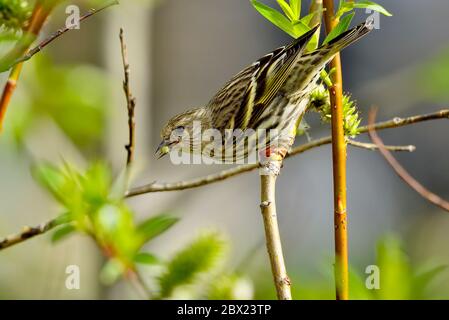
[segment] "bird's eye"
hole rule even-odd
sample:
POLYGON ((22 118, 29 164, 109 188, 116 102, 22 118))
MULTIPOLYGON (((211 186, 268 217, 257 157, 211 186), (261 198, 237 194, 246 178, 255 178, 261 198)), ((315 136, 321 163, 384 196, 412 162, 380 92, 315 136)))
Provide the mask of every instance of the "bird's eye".
POLYGON ((185 127, 183 126, 179 126, 175 128, 174 131, 175 135, 181 136, 181 134, 182 136, 185 129, 185 127))
POLYGON ((183 126, 177 126, 179 127, 174 128, 172 132, 172 139, 173 139, 177 142, 179 142, 181 139, 184 133, 185 127, 183 126))

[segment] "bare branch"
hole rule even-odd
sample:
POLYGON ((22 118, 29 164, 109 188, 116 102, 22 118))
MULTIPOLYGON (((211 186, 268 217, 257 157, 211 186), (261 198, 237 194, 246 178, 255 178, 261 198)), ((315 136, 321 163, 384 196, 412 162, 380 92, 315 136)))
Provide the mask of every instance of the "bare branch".
POLYGON ((130 89, 130 67, 128 59, 127 47, 124 40, 124 32, 122 27, 120 30, 120 38, 122 58, 123 65, 124 71, 124 76, 123 89, 126 97, 127 105, 128 116, 129 138, 129 143, 124 147, 127 151, 127 167, 131 164, 134 158, 135 142, 135 112, 136 100, 133 96, 130 89))
POLYGON ((443 199, 437 195, 428 190, 406 171, 400 164, 386 148, 381 139, 376 132, 376 129, 374 124, 377 112, 377 109, 372 109, 369 116, 369 133, 372 140, 378 147, 380 152, 385 159, 394 170, 399 177, 405 182, 413 189, 424 198, 435 205, 448 212, 449 212, 449 202, 443 199))
POLYGON ((27 227, 29 226, 24 227, 22 231, 19 233, 8 236, 3 239, 0 239, 0 250, 2 250, 19 243, 39 235, 43 234, 57 226, 58 224, 56 220, 52 220, 48 222, 40 224, 39 226, 33 227, 27 227))
MULTIPOLYGON (((375 144, 356 141, 349 139, 347 139, 347 143, 352 146, 369 150, 374 151, 379 150, 379 147, 375 144)), ((414 152, 417 148, 413 145, 408 145, 406 146, 385 146, 386 149, 395 152, 414 152)))

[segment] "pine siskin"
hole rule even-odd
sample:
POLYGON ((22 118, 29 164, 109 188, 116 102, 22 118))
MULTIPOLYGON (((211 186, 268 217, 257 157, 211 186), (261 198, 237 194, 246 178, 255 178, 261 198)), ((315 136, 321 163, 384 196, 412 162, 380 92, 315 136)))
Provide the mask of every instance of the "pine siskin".
POLYGON ((156 152, 160 152, 160 157, 168 153, 173 149, 214 159, 218 162, 233 163, 249 159, 250 155, 258 154, 258 161, 262 163, 261 157, 265 159, 275 158, 281 161, 293 143, 297 125, 308 107, 310 93, 316 88, 321 71, 336 53, 361 38, 374 28, 372 21, 368 21, 342 34, 316 50, 309 53, 304 53, 307 44, 317 30, 318 26, 286 46, 277 49, 258 60, 232 78, 210 101, 207 106, 189 110, 170 119, 161 132, 162 141, 156 152), (213 131, 206 139, 204 132, 213 131))

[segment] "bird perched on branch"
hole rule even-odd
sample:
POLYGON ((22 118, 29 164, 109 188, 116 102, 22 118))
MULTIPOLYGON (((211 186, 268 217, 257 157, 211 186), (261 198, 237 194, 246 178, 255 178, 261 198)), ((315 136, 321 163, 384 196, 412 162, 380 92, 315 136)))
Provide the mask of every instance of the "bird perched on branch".
POLYGON ((314 28, 288 45, 277 49, 256 61, 233 77, 210 101, 206 106, 192 109, 177 115, 168 121, 161 132, 162 141, 157 150, 161 157, 174 149, 193 154, 197 154, 226 163, 234 163, 248 158, 252 154, 257 154, 259 163, 261 158, 282 160, 293 143, 296 129, 308 106, 310 93, 317 87, 321 69, 341 50, 361 38, 374 28, 372 21, 368 21, 343 33, 314 51, 305 53, 305 48, 319 27, 314 28), (208 132, 206 138, 204 132, 208 132))

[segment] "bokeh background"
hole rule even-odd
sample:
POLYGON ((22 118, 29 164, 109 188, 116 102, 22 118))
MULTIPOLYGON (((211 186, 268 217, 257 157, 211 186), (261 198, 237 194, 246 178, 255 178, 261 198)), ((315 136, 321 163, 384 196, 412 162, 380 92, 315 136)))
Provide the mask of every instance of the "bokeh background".
MULTIPOLYGON (((188 108, 204 104, 223 83, 242 68, 274 48, 289 42, 289 37, 261 17, 246 0, 172 0, 146 1, 128 0, 84 22, 79 30, 70 32, 52 44, 25 66, 24 73, 7 115, 6 126, 0 138, 0 235, 17 232, 25 225, 36 225, 55 216, 60 208, 33 180, 29 168, 38 161, 61 163, 63 159, 82 167, 95 158, 107 159, 117 173, 124 164, 127 135, 126 109, 122 88, 122 70, 118 32, 121 25, 125 29, 132 71, 131 84, 137 100, 137 147, 134 186, 154 181, 178 181, 218 171, 222 167, 201 165, 175 166, 165 159, 157 161, 154 155, 161 127, 171 116, 188 108)), ((413 289, 404 273, 423 275, 437 267, 439 271, 423 290, 422 298, 449 299, 449 271, 443 267, 449 263, 449 214, 427 203, 401 181, 378 153, 349 147, 348 153, 348 195, 350 260, 354 274, 363 284, 366 266, 383 263, 378 258, 390 259, 391 297, 413 298, 413 289)), ((378 119, 432 112, 447 107, 449 100, 449 23, 447 19, 449 4, 448 0, 377 0, 395 16, 390 18, 381 16, 380 29, 343 52, 344 88, 357 102, 364 120, 372 106, 379 107, 378 119)), ((167 258, 204 229, 219 229, 231 243, 226 265, 245 280, 245 297, 274 298, 268 259, 265 250, 262 220, 259 211, 259 183, 257 173, 253 172, 198 189, 141 196, 128 201, 141 218, 166 211, 181 218, 177 225, 151 243, 149 250, 167 258)), ((330 146, 324 146, 288 160, 278 181, 277 199, 280 224, 288 271, 292 279, 295 298, 334 298, 332 269, 333 249, 332 170, 330 146)), ((99 280, 98 274, 104 260, 95 245, 85 236, 77 235, 54 246, 45 235, 0 253, 0 298, 106 299, 111 298, 135 298, 135 292, 124 282, 105 287, 99 280), (81 269, 81 290, 67 290, 64 285, 66 265, 77 264, 81 269)), ((449 127, 447 121, 440 120, 382 132, 381 136, 387 144, 415 144, 417 152, 396 155, 400 162, 423 184, 442 197, 449 198, 449 127)), ((329 134, 329 127, 320 123, 318 116, 311 114, 306 119, 311 127, 310 136, 316 138, 329 134)), ((65 4, 61 4, 45 28, 45 36, 65 23, 65 4)), ((366 19, 367 13, 358 11, 356 22, 366 19)), ((6 82, 6 74, 0 74, 0 84, 6 82)), ((306 137, 300 137, 296 143, 306 143, 306 137)), ((367 141, 367 136, 359 136, 360 141, 367 141)), ((274 7, 274 1, 264 1, 274 7)))

